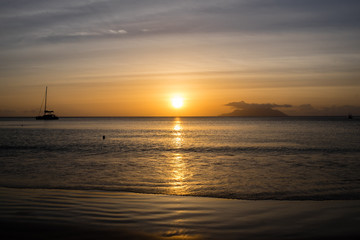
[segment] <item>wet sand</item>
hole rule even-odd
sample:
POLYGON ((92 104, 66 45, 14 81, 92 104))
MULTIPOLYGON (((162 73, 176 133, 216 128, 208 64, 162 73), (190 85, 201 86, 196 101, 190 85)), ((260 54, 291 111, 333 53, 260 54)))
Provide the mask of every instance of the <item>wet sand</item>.
POLYGON ((332 201, 257 201, 222 199, 198 197, 143 194, 119 192, 64 190, 30 189, 0 188, 0 225, 1 239, 357 239, 360 235, 360 200, 332 201))

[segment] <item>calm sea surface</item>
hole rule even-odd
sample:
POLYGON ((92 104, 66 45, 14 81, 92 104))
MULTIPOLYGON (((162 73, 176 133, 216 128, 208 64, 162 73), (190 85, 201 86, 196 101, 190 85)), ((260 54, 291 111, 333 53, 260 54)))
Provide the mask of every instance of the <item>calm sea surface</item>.
POLYGON ((360 123, 358 119, 349 120, 342 118, 213 118, 62 118, 58 121, 39 121, 29 118, 0 118, 0 187, 17 188, 31 188, 121 191, 145 193, 201 196, 243 199, 281 199, 294 200, 360 199, 360 123))

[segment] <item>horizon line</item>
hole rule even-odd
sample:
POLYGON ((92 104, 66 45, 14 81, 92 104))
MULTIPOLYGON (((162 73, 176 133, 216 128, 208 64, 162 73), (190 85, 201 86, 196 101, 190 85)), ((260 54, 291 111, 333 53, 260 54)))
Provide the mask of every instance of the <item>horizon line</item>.
MULTIPOLYGON (((208 117, 233 118, 282 118, 301 117, 348 117, 348 115, 301 115, 293 116, 295 115, 279 116, 231 116, 211 115, 206 115, 202 116, 57 116, 60 118, 181 118, 179 117, 186 118, 208 117)), ((34 118, 37 116, 0 116, 0 118, 34 118)), ((360 115, 359 116, 355 115, 352 115, 352 117, 359 117, 360 115)))

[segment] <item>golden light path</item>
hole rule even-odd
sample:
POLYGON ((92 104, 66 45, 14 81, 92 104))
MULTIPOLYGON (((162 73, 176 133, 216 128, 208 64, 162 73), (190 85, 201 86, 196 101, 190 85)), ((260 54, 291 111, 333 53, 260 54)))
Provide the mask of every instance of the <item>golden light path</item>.
MULTIPOLYGON (((186 187, 184 183, 188 174, 187 171, 186 164, 181 153, 174 153, 171 159, 171 178, 172 190, 171 190, 173 194, 181 195, 186 194, 186 187)), ((176 118, 174 121, 173 130, 172 128, 173 132, 174 140, 173 138, 174 145, 177 149, 181 148, 184 140, 182 134, 183 127, 180 118, 176 118)))

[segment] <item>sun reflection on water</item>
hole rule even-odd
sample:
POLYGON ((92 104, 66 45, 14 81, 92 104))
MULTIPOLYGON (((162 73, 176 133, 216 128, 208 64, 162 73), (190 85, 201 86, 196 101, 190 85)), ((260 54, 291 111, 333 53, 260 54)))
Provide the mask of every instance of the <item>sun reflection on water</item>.
POLYGON ((171 185, 171 193, 174 194, 181 195, 186 194, 186 169, 186 165, 181 154, 177 153, 175 153, 172 158, 171 161, 171 168, 170 166, 171 172, 171 177, 170 181, 171 185))
POLYGON ((181 120, 178 118, 176 118, 174 122, 173 130, 173 134, 172 134, 174 137, 173 141, 176 148, 180 148, 182 147, 183 139, 182 132, 183 128, 181 124, 182 124, 181 120))
POLYGON ((180 124, 181 123, 177 123, 173 128, 174 131, 178 131, 182 130, 182 128, 180 124))
MULTIPOLYGON (((169 165, 170 174, 170 178, 169 180, 171 185, 170 190, 170 194, 183 195, 187 193, 186 188, 187 190, 186 183, 186 178, 188 174, 186 166, 186 162, 184 161, 183 154, 177 152, 172 154, 169 160, 170 166, 169 165)), ((183 130, 182 123, 180 118, 176 118, 172 129, 173 131, 173 144, 176 149, 181 149, 184 141, 183 134, 183 130)))
POLYGON ((183 161, 182 156, 181 154, 174 154, 173 163, 173 180, 175 180, 175 184, 173 185, 181 185, 183 180, 185 179, 184 169, 185 165, 183 161))

